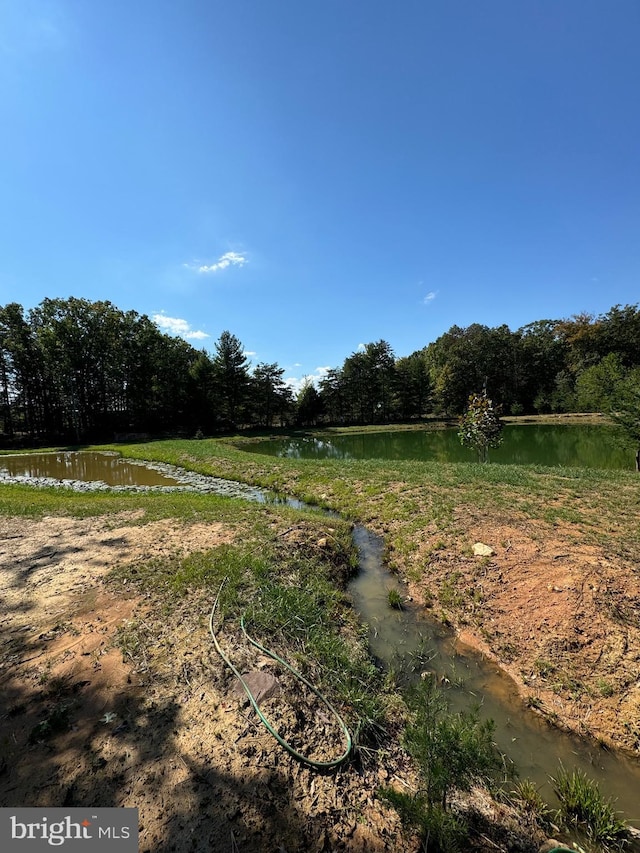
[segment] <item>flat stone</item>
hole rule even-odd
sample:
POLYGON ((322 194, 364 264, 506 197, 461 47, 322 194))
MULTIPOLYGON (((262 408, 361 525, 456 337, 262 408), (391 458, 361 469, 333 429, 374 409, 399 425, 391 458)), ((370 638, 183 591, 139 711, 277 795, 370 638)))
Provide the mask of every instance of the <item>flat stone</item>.
MULTIPOLYGON (((269 672, 262 670, 255 670, 242 674, 243 679, 251 691, 257 703, 277 695, 281 694, 281 686, 275 677, 269 672)), ((247 695, 241 683, 236 679, 232 687, 231 692, 242 699, 248 699, 247 695)))

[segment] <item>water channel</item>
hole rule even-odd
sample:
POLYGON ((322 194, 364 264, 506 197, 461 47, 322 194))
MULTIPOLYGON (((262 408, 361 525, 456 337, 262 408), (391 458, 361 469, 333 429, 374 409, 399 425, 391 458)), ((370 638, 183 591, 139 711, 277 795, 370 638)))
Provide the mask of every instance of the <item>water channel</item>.
MULTIPOLYGON (((470 648, 461 648, 453 633, 410 604, 400 611, 389 608, 388 592, 392 587, 406 595, 401 583, 383 566, 383 541, 362 526, 356 526, 353 534, 359 557, 359 572, 348 587, 357 612, 369 628, 371 651, 381 665, 393 668, 403 682, 419 678, 422 671, 429 669, 443 678, 452 707, 457 710, 478 702, 483 715, 496 721, 496 739, 499 747, 515 765, 521 777, 530 777, 549 801, 554 799, 548 777, 556 773, 560 762, 568 769, 580 768, 598 782, 603 793, 617 801, 616 806, 634 825, 640 824, 640 763, 624 756, 603 750, 596 744, 564 733, 552 727, 524 706, 511 679, 496 666, 470 648)), ((153 466, 125 461, 112 454, 90 453, 41 453, 0 457, 0 482, 30 482, 45 485, 56 483, 81 488, 85 477, 99 477, 101 487, 117 488, 194 489, 263 501, 272 499, 260 490, 212 477, 205 477, 165 465, 153 466)), ((299 509, 314 509, 296 500, 284 499, 285 503, 299 509)))

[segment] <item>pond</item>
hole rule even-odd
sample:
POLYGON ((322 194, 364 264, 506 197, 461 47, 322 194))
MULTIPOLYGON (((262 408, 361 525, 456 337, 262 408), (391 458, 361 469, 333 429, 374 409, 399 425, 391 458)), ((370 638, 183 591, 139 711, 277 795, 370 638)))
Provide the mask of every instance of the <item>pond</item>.
MULTIPOLYGON (((477 454, 472 450, 461 446, 456 429, 418 429, 413 430, 315 436, 303 436, 267 440, 241 446, 243 450, 282 457, 305 459, 386 459, 452 462, 477 462, 477 454)), ((489 451, 490 461, 498 463, 633 470, 635 466, 633 452, 621 445, 614 429, 606 426, 536 424, 508 425, 504 429, 504 439, 501 447, 489 451)))
POLYGON ((140 463, 136 463, 123 459, 118 454, 88 452, 60 451, 43 453, 29 453, 0 456, 0 472, 7 478, 45 479, 104 483, 109 486, 177 486, 180 480, 140 463))
MULTIPOLYGON (((201 492, 264 502, 270 501, 279 502, 279 498, 254 487, 221 478, 203 475, 167 464, 124 459, 116 453, 92 451, 56 451, 0 455, 0 483, 28 483, 35 486, 67 487, 79 491, 115 490, 120 491, 146 491, 195 490, 201 492)), ((303 504, 293 498, 285 500, 289 505, 300 508, 303 504)))

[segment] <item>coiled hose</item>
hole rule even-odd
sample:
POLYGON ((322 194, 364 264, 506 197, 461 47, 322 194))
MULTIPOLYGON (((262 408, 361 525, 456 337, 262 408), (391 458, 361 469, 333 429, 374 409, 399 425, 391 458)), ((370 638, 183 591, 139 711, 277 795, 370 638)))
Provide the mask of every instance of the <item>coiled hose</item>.
POLYGON ((285 740, 266 718, 260 708, 251 690, 240 673, 223 651, 218 641, 214 628, 215 615, 223 588, 227 578, 225 578, 220 587, 212 608, 209 619, 209 629, 216 649, 218 653, 240 682, 247 696, 259 719, 269 732, 286 751, 299 761, 316 769, 325 770, 337 767, 349 758, 353 746, 351 734, 345 722, 333 705, 301 674, 274 652, 261 644, 250 636, 246 630, 243 616, 240 622, 242 632, 249 643, 269 657, 276 661, 289 671, 297 679, 307 686, 321 701, 333 715, 336 719, 343 733, 346 746, 345 750, 339 757, 326 761, 320 761, 312 759, 300 753, 289 743, 285 740))

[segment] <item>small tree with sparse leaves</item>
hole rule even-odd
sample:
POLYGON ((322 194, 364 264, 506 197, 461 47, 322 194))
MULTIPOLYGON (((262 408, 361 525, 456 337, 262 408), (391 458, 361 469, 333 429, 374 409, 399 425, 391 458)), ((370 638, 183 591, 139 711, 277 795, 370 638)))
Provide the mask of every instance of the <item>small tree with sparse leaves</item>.
POLYGON ((471 395, 469 399, 467 409, 460 419, 458 435, 463 446, 471 447, 477 450, 479 461, 483 463, 488 462, 488 456, 489 448, 500 446, 503 437, 502 433, 503 425, 491 400, 487 397, 486 393, 471 395))

